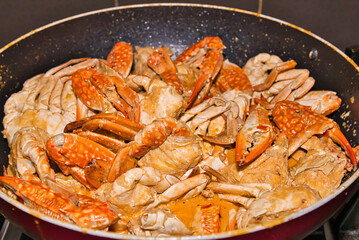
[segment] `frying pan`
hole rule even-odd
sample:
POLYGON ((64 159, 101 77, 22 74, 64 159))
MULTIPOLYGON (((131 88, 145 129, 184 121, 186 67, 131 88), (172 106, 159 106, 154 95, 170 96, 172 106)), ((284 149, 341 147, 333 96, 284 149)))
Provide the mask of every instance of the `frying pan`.
MULTIPOLYGON (((219 36, 227 47, 224 51, 225 58, 242 66, 250 58, 262 52, 279 55, 283 60, 293 59, 298 62, 298 68, 308 68, 316 81, 314 89, 323 89, 336 91, 343 102, 341 109, 330 116, 340 124, 343 132, 353 146, 359 145, 359 136, 356 131, 359 123, 359 107, 357 103, 359 96, 359 67, 338 49, 319 37, 291 24, 266 16, 242 10, 216 6, 192 4, 146 4, 100 10, 68 18, 48 25, 29 33, 9 44, 0 50, 0 73, 1 77, 0 106, 4 106, 6 100, 11 94, 20 90, 25 80, 71 59, 83 57, 105 58, 114 44, 118 41, 130 42, 134 46, 169 46, 178 54, 190 45, 206 36, 219 36)), ((353 195, 359 188, 358 171, 347 175, 340 188, 331 195, 321 200, 310 207, 268 226, 217 234, 212 236, 196 237, 196 239, 220 238, 239 239, 302 239, 320 226, 337 212, 353 195)), ((137 237, 84 229, 52 219, 25 207, 0 192, 0 213, 31 237, 38 239, 98 239, 137 239, 137 237)), ((0 142, 1 154, 0 164, 7 166, 9 150, 5 139, 0 142)), ((192 237, 183 237, 184 240, 192 237)), ((4 117, 2 110, 0 116, 4 117)))

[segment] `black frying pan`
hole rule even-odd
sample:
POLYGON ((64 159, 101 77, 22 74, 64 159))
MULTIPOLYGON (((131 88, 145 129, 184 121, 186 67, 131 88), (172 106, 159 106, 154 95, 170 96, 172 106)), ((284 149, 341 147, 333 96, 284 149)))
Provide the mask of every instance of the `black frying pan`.
MULTIPOLYGON (((297 27, 275 19, 235 9, 196 5, 167 4, 155 5, 151 4, 107 9, 73 17, 48 25, 17 40, 0 50, 0 67, 1 83, 0 106, 3 106, 10 94, 21 90, 24 80, 74 58, 87 57, 105 58, 114 44, 118 41, 130 42, 134 46, 168 46, 175 50, 176 55, 190 45, 206 36, 218 35, 227 47, 224 51, 225 57, 241 66, 251 57, 261 52, 276 54, 284 60, 293 59, 298 62, 298 68, 307 68, 316 80, 315 89, 335 90, 343 101, 341 109, 331 116, 342 126, 342 130, 353 146, 359 145, 359 137, 355 132, 359 123, 359 105, 355 103, 359 97, 359 69, 352 61, 336 48, 318 37, 297 27), (349 116, 344 119, 340 115, 350 110, 349 116)), ((260 239, 301 239, 319 227, 335 213, 357 191, 359 183, 357 179, 359 174, 355 172, 347 176, 341 188, 332 195, 320 201, 307 209, 285 219, 283 223, 270 228, 249 230, 249 232, 237 231, 216 235, 215 238, 260 239)), ((87 239, 122 238, 131 238, 127 236, 81 229, 76 226, 63 223, 30 211, 25 207, 0 193, 0 210, 3 215, 18 226, 31 237, 49 239, 77 239, 84 238, 85 231, 87 239)), ((2 140, 0 148, 4 155, 0 158, 1 165, 7 165, 9 149, 6 140, 2 140)), ((0 114, 3 119, 3 110, 0 114)))

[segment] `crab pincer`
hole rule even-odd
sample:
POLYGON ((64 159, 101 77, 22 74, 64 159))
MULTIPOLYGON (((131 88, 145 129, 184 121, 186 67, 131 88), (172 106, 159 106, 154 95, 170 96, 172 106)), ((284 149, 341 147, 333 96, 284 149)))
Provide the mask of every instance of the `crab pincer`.
POLYGON ((237 164, 241 166, 250 162, 260 155, 262 153, 270 146, 274 139, 274 132, 273 127, 269 119, 269 112, 265 108, 260 105, 258 105, 249 115, 246 120, 245 124, 238 134, 236 138, 236 158, 237 164))
POLYGON ((106 181, 109 169, 116 155, 116 154, 109 149, 117 150, 123 147, 126 143, 119 141, 122 139, 132 141, 137 133, 144 127, 140 124, 125 118, 118 114, 102 113, 93 116, 69 123, 65 128, 66 133, 53 136, 47 141, 46 146, 48 156, 57 164, 64 174, 71 174, 86 186, 90 188, 94 187, 96 188, 106 181), (111 147, 119 142, 122 146, 111 147))
POLYGON ((169 85, 175 87, 177 92, 180 94, 184 93, 183 92, 183 84, 177 75, 177 70, 169 55, 164 48, 160 47, 155 50, 153 54, 149 57, 148 61, 148 65, 158 74, 161 76, 162 80, 166 82, 169 85))
POLYGON ((192 105, 196 105, 200 103, 204 100, 212 85, 212 83, 222 67, 223 59, 222 51, 225 47, 221 39, 218 37, 211 36, 213 37, 206 37, 191 46, 184 51, 175 59, 174 64, 177 65, 183 64, 187 64, 194 67, 198 67, 200 72, 195 86, 193 90, 192 94, 186 104, 186 109, 190 108, 192 105))
POLYGON ((54 136, 47 141, 46 146, 47 152, 49 156, 59 167, 64 174, 71 174, 76 178, 82 183, 89 188, 98 187, 95 183, 97 182, 97 179, 92 179, 85 171, 91 161, 99 159, 106 162, 110 165, 114 158, 115 154, 105 147, 95 142, 75 134, 59 134, 54 136))
POLYGON ((97 111, 106 112, 113 107, 119 111, 125 116, 132 120, 139 122, 140 116, 140 111, 139 106, 140 106, 138 94, 126 85, 123 79, 118 75, 104 75, 94 69, 86 68, 85 69, 81 69, 75 72, 72 77, 72 86, 76 95, 81 101, 85 105, 89 108, 97 111))
POLYGON ((219 72, 222 66, 223 60, 222 50, 219 49, 215 50, 211 50, 206 54, 204 59, 201 64, 200 69, 199 77, 198 78, 192 94, 190 98, 187 102, 186 107, 187 109, 194 104, 199 104, 204 100, 212 85, 212 83, 219 72))
POLYGON ((223 44, 222 40, 218 37, 214 36, 209 36, 211 37, 206 37, 201 40, 198 42, 192 45, 182 52, 174 61, 175 65, 178 65, 184 63, 193 64, 197 64, 198 66, 198 61, 202 61, 202 59, 207 52, 208 50, 219 49, 224 49, 225 47, 223 44))
POLYGON ((145 126, 142 130, 138 132, 133 141, 129 143, 125 146, 117 153, 109 171, 107 179, 108 182, 113 182, 119 176, 135 166, 137 159, 145 155, 149 151, 158 147, 165 142, 167 138, 171 135, 178 136, 189 136, 191 133, 190 129, 183 125, 178 121, 172 118, 165 118, 154 121, 150 124, 145 126))

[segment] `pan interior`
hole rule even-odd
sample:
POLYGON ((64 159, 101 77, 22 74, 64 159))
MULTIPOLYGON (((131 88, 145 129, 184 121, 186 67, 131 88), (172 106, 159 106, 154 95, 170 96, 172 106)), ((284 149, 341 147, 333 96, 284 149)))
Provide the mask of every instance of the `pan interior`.
MULTIPOLYGON (((352 62, 348 61, 339 50, 312 34, 299 30, 294 26, 252 13, 221 7, 204 7, 200 5, 166 5, 146 5, 109 9, 71 18, 41 29, 3 50, 0 55, 0 74, 1 78, 0 105, 3 106, 10 95, 20 90, 24 81, 55 66, 59 65, 71 59, 84 57, 105 58, 115 43, 119 41, 129 42, 134 46, 150 46, 154 47, 167 46, 174 50, 174 57, 190 45, 206 36, 219 36, 226 46, 224 57, 241 66, 250 58, 262 52, 278 55, 283 60, 293 59, 298 62, 297 68, 309 69, 312 77, 316 79, 315 89, 331 90, 336 92, 343 101, 341 109, 330 116, 341 126, 343 132, 353 146, 359 145, 359 138, 357 134, 359 115, 359 76, 358 71, 352 62), (315 50, 319 56, 311 59, 310 54, 315 50)), ((3 156, 0 160, 1 165, 7 165, 9 152, 7 140, 3 138, 0 147, 3 156)), ((0 112, 0 119, 4 117, 3 111, 0 112)))

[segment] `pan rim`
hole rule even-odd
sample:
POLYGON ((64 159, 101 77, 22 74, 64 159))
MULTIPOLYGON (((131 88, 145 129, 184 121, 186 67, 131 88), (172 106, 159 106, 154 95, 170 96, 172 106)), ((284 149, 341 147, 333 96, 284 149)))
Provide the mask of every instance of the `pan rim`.
MULTIPOLYGON (((87 12, 61 19, 42 26, 23 35, 9 43, 0 49, 0 54, 12 46, 24 39, 46 29, 65 22, 84 17, 100 13, 126 9, 130 9, 146 7, 173 7, 171 6, 187 7, 210 8, 222 10, 238 12, 250 15, 252 15, 286 25, 309 35, 324 43, 338 53, 351 64, 359 73, 359 68, 357 64, 338 48, 319 36, 309 31, 290 23, 273 17, 241 9, 215 5, 191 3, 150 3, 146 4, 137 4, 115 7, 101 9, 87 12)), ((73 224, 63 222, 47 216, 30 208, 11 198, 1 191, 0 192, 0 198, 21 210, 31 215, 47 222, 53 224, 75 231, 112 239, 139 239, 139 237, 127 234, 121 234, 90 229, 85 229, 73 224)), ((286 222, 304 215, 322 206, 340 194, 359 178, 359 170, 357 170, 335 191, 330 195, 320 200, 307 208, 304 209, 299 212, 292 214, 281 220, 281 222, 286 222)), ((224 232, 213 235, 197 236, 167 237, 162 239, 219 239, 232 236, 241 235, 247 233, 251 233, 279 225, 276 221, 275 221, 272 225, 260 226, 227 232, 224 232)), ((141 237, 144 239, 161 239, 163 238, 145 237, 141 237)))
POLYGON ((147 7, 158 7, 165 6, 169 7, 176 6, 191 7, 210 8, 238 12, 259 17, 262 18, 286 25, 309 35, 324 43, 338 53, 343 57, 350 63, 354 66, 359 73, 359 66, 349 57, 341 50, 326 40, 312 32, 296 25, 280 19, 263 14, 254 12, 247 10, 237 8, 233 8, 224 6, 207 4, 191 3, 171 3, 154 3, 134 4, 122 6, 106 8, 87 12, 78 14, 58 20, 54 21, 50 23, 39 27, 17 38, 4 46, 5 47, 0 48, 0 54, 12 46, 24 39, 41 31, 56 25, 75 19, 99 13, 113 11, 123 9, 129 9, 147 7))
POLYGON ((280 225, 280 223, 285 223, 289 221, 293 220, 313 211, 327 203, 337 196, 343 192, 352 184, 359 178, 359 172, 358 170, 353 173, 353 175, 349 178, 336 190, 331 194, 321 199, 315 203, 304 209, 298 212, 289 215, 289 216, 260 225, 243 229, 236 230, 224 232, 212 235, 195 236, 191 236, 159 237, 141 237, 133 235, 125 234, 121 234, 113 232, 106 232, 106 231, 90 229, 86 228, 82 228, 74 224, 64 222, 50 217, 42 213, 32 209, 5 194, 4 192, 0 191, 0 197, 5 201, 21 210, 26 213, 38 218, 51 224, 54 224, 60 227, 64 227, 71 230, 84 233, 111 239, 167 239, 180 239, 184 240, 195 239, 221 239, 227 237, 243 235, 266 229, 280 225))

